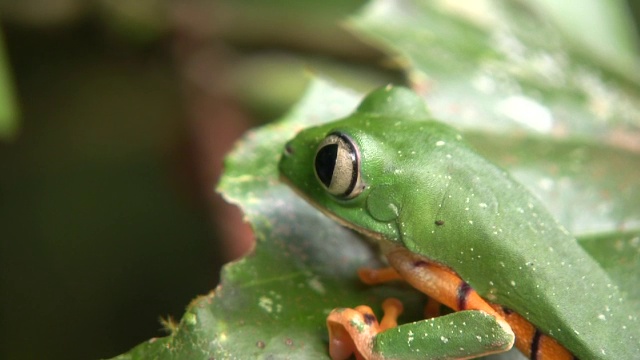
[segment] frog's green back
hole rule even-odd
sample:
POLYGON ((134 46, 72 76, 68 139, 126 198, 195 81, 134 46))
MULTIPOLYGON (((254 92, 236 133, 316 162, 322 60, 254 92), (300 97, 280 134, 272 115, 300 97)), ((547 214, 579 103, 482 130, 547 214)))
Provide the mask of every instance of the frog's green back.
POLYGON ((457 144, 451 138, 429 139, 432 144, 445 142, 422 161, 433 170, 424 174, 421 182, 429 195, 424 198, 408 198, 398 219, 402 242, 411 250, 450 266, 483 297, 517 311, 546 333, 557 339, 581 358, 600 358, 615 359, 632 358, 640 354, 638 312, 630 307, 635 305, 623 299, 623 295, 596 262, 580 247, 572 236, 553 219, 536 198, 502 171, 463 145, 457 144), (423 221, 411 222, 406 219, 420 213, 423 221))
POLYGON ((460 136, 448 126, 428 120, 424 107, 414 110, 423 101, 406 89, 389 88, 379 90, 366 98, 356 113, 344 120, 304 131, 291 144, 299 157, 300 164, 281 164, 282 173, 315 204, 342 219, 354 228, 381 235, 388 240, 401 243, 412 251, 451 267, 480 294, 487 299, 515 310, 581 358, 632 359, 640 354, 640 327, 635 303, 627 301, 601 268, 585 253, 572 236, 555 221, 538 200, 502 170, 490 163, 464 144, 460 136), (318 142, 331 131, 342 132, 358 143, 362 181, 367 187, 361 194, 350 200, 338 200, 327 194, 316 182, 311 165, 318 142), (374 197, 382 197, 398 215, 393 218, 382 216, 370 205, 376 202, 374 197))

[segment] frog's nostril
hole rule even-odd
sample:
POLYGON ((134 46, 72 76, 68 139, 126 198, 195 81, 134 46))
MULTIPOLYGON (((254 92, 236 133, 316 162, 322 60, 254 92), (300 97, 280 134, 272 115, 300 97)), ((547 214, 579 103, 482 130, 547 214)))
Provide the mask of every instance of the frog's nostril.
POLYGON ((285 144, 285 146, 284 151, 285 155, 290 156, 288 155, 293 155, 294 151, 294 150, 290 142, 289 142, 285 144))

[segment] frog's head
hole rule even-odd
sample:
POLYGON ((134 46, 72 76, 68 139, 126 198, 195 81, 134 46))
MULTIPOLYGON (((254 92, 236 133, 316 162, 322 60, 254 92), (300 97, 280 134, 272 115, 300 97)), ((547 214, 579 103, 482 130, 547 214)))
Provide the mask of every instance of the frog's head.
POLYGON ((348 117, 341 120, 304 130, 286 145, 279 166, 282 178, 307 200, 335 220, 372 238, 396 241, 401 239, 399 232, 399 217, 406 202, 410 201, 407 186, 415 188, 415 184, 411 184, 412 174, 419 166, 420 159, 416 152, 408 142, 420 142, 415 138, 416 124, 424 125, 429 116, 424 101, 417 95, 405 88, 387 87, 375 91, 366 97, 356 111, 348 117))

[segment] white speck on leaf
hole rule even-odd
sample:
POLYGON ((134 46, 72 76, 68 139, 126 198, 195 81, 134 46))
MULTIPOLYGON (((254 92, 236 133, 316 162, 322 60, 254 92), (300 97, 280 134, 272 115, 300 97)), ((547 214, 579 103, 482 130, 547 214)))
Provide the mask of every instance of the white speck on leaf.
POLYGON ((311 289, 320 294, 325 294, 326 292, 326 288, 325 290, 324 286, 317 277, 313 277, 315 278, 311 278, 308 282, 308 285, 311 289))
POLYGON ((409 331, 408 335, 407 344, 410 345, 414 339, 414 338, 413 334, 414 335, 412 331, 409 331))
POLYGON ((265 311, 269 313, 271 313, 273 310, 273 300, 270 298, 263 296, 259 298, 259 306, 265 311))

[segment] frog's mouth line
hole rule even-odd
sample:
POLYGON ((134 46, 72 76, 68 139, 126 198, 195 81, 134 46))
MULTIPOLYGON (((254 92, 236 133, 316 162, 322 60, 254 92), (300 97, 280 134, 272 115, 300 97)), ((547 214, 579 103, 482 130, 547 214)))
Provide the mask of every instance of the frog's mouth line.
POLYGON ((383 251, 393 245, 393 247, 398 246, 385 237, 380 233, 374 232, 368 229, 360 227, 341 218, 327 209, 321 206, 293 184, 287 177, 281 174, 280 177, 280 181, 285 184, 294 191, 294 192, 308 203, 321 212, 326 216, 340 225, 357 232, 379 245, 383 251))

